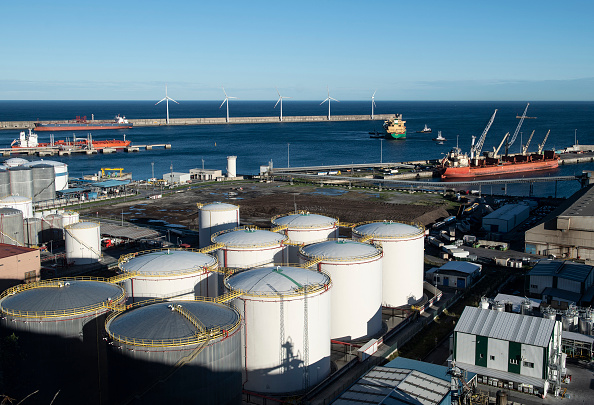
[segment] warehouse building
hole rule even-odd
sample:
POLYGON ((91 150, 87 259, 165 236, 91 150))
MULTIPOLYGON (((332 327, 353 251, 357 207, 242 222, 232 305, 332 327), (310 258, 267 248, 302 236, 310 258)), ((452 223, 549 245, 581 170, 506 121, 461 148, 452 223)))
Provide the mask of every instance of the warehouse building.
POLYGON ((451 261, 438 268, 433 268, 427 271, 425 275, 426 280, 435 285, 440 286, 448 286, 463 289, 474 283, 474 281, 480 277, 482 265, 464 261, 451 261))
POLYGON ((502 233, 506 233, 510 231, 528 218, 530 213, 530 209, 528 205, 522 204, 507 204, 482 218, 482 226, 487 232, 502 233))
POLYGON ((543 301, 560 306, 571 303, 581 304, 583 297, 587 296, 594 282, 594 267, 589 265, 569 261, 551 260, 541 260, 528 274, 529 293, 542 297, 543 301))
POLYGON ((167 173, 163 174, 163 180, 165 180, 168 184, 172 185, 173 184, 183 184, 188 183, 191 181, 191 177, 190 173, 170 172, 172 173, 167 173))
POLYGON ((0 287, 2 290, 18 284, 22 282, 34 282, 39 280, 41 266, 40 261, 40 254, 39 250, 30 248, 0 243, 0 287))
POLYGON ((525 252, 542 255, 552 255, 559 257, 590 259, 594 259, 594 189, 592 185, 577 192, 564 204, 543 219, 525 233, 525 252))
POLYGON ((466 306, 455 328, 453 338, 453 357, 458 367, 478 374, 478 382, 502 388, 517 390, 544 397, 549 390, 557 388, 561 378, 560 371, 563 367, 563 358, 561 350, 561 337, 562 329, 561 322, 549 319, 466 306))

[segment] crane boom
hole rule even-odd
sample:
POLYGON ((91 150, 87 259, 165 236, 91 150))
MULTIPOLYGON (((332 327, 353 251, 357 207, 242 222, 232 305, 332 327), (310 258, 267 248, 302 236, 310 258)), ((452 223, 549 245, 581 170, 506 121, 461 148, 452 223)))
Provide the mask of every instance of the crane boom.
POLYGON ((542 143, 540 144, 539 145, 538 150, 538 154, 541 154, 544 146, 548 138, 550 131, 551 130, 549 130, 546 135, 542 143))
POLYGON ((498 110, 496 108, 495 110, 477 143, 471 148, 471 159, 480 156, 482 149, 487 133, 489 130, 494 120, 496 114, 498 110))
POLYGON ((508 133, 510 132, 506 133, 501 142, 499 146, 496 150, 494 148, 494 158, 497 158, 499 150, 500 150, 503 145, 505 141, 509 136, 510 134, 508 133))
POLYGON ((522 155, 525 155, 530 144, 532 138, 535 132, 535 130, 533 130, 527 142, 522 148, 522 155))
POLYGON ((512 146, 516 139, 523 122, 526 117, 527 110, 529 106, 529 103, 527 103, 527 105, 521 118, 514 133, 510 142, 507 146, 508 148, 512 146))

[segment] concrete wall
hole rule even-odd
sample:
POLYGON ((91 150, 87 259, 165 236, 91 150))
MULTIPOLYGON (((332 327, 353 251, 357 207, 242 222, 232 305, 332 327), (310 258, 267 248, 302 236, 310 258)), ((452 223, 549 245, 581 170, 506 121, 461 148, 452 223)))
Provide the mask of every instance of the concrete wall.
MULTIPOLYGON (((568 258, 577 258, 578 256, 582 259, 594 259, 594 227, 590 230, 574 230, 576 229, 561 230, 555 229, 542 223, 525 232, 525 244, 535 245, 536 254, 546 255, 551 254, 561 257, 563 253, 566 253, 568 258)), ((577 218, 572 218, 575 223, 577 218)))

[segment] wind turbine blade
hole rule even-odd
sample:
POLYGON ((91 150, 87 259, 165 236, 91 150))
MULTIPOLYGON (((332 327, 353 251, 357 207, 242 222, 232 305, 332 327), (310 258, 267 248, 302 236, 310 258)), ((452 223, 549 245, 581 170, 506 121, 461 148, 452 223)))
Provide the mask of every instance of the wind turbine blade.
POLYGON ((222 88, 226 97, 227 98, 228 98, 227 94, 223 86, 222 88))
POLYGON ((164 98, 162 99, 155 104, 156 105, 160 103, 161 102, 166 100, 166 98, 164 98))
POLYGON ((275 85, 275 88, 277 92, 277 93, 279 96, 280 97, 281 97, 280 93, 277 87, 275 85))
POLYGON ((376 103, 374 101, 372 102, 375 107, 376 107, 376 103))
POLYGON ((283 96, 280 98, 287 99, 292 99, 292 97, 289 97, 283 96))
POLYGON ((230 97, 226 97, 229 99, 239 99, 236 97, 228 96, 230 97))
POLYGON ((171 98, 168 98, 169 100, 174 102, 178 104, 180 104, 178 102, 171 98))
POLYGON ((331 97, 329 97, 331 101, 332 100, 338 102, 339 102, 339 101, 331 97))
POLYGON ((374 97, 377 91, 378 90, 374 91, 373 96, 372 94, 372 99, 374 97))
POLYGON ((320 105, 321 105, 330 99, 328 98, 325 99, 325 100, 320 103, 320 105))
POLYGON ((273 108, 277 108, 276 107, 279 103, 281 101, 282 97, 280 97, 276 103, 273 108))
POLYGON ((226 101, 227 103, 227 98, 225 98, 219 108, 220 109, 225 103, 226 101))

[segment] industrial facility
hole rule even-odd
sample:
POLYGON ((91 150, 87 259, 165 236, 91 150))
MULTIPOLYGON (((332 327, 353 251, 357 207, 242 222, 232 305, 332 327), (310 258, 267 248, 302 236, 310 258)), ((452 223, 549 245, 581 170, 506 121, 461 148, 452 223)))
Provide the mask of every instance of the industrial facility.
POLYGON ((218 202, 207 204, 198 204, 199 214, 199 248, 204 248, 212 243, 211 239, 213 235, 219 232, 236 228, 240 226, 239 206, 231 204, 218 202))
POLYGON ((510 231, 528 218, 530 213, 530 206, 523 204, 507 204, 489 214, 488 214, 482 218, 482 226, 487 232, 496 233, 506 233, 510 231))
POLYGON ((573 303, 584 306, 590 306, 594 292, 594 266, 569 261, 555 260, 542 260, 532 268, 527 276, 528 291, 535 296, 544 299, 542 300, 557 307, 566 309, 569 304, 573 303))

